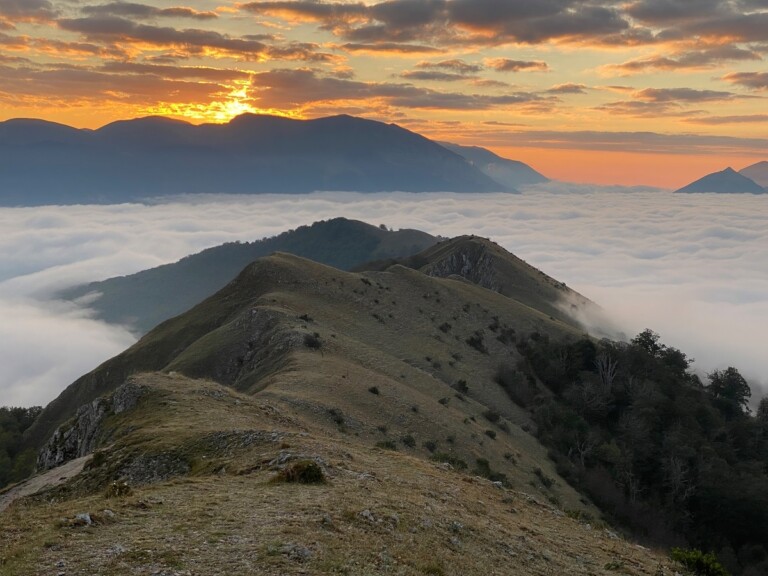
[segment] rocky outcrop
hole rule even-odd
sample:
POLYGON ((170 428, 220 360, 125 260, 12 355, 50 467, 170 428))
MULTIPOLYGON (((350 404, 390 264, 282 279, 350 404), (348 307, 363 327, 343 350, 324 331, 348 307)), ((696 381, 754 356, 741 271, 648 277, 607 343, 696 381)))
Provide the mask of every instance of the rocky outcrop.
POLYGON ((103 429, 102 425, 106 417, 126 411, 135 407, 143 393, 143 388, 130 380, 115 390, 111 395, 99 398, 79 408, 74 418, 59 427, 54 433, 38 455, 37 466, 38 471, 45 471, 59 466, 67 462, 81 457, 93 452, 98 445, 102 435, 103 429))
POLYGON ((493 257, 481 243, 472 243, 464 246, 459 250, 451 252, 448 256, 423 268, 423 272, 430 276, 445 278, 452 276, 460 276, 477 285, 497 292, 501 290, 501 285, 496 276, 493 257))

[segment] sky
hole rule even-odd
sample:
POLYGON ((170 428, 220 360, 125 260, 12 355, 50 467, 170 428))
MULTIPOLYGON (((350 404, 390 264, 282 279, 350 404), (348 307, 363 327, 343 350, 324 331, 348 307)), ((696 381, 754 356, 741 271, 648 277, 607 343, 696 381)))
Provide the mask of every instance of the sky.
POLYGON ((321 193, 304 196, 216 196, 169 200, 158 204, 126 204, 114 206, 57 206, 26 208, 0 208, 0 362, 0 405, 46 404, 73 381, 136 341, 126 329, 95 321, 86 310, 50 299, 58 288, 142 270, 227 241, 260 239, 321 219, 344 216, 394 228, 414 228, 445 236, 475 234, 487 237, 599 304, 617 328, 630 337, 647 328, 657 331, 665 344, 676 347, 695 359, 695 367, 701 374, 734 365, 752 384, 756 400, 768 389, 768 358, 765 353, 765 336, 768 323, 768 238, 764 197, 708 194, 676 195, 661 191, 546 184, 519 194, 383 194, 321 193))
POLYGON ((677 188, 706 174, 730 166, 740 169, 768 157, 768 66, 768 0, 456 0, 316 1, 136 0, 0 0, 0 120, 31 116, 83 128, 96 128, 115 120, 151 115, 166 115, 194 122, 224 122, 245 111, 308 118, 344 113, 395 123, 437 139, 485 146, 505 156, 527 162, 551 178, 565 181, 677 188))

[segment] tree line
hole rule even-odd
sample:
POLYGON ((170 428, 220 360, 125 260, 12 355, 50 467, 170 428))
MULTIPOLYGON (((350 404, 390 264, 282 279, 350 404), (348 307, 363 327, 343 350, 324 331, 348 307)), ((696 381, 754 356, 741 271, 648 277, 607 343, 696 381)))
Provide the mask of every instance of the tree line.
POLYGON ((597 504, 613 520, 647 541, 666 546, 690 546, 714 552, 732 573, 753 576, 768 573, 768 398, 764 398, 753 415, 749 408, 751 390, 745 378, 733 367, 708 373, 705 381, 690 371, 691 360, 678 349, 664 345, 657 334, 648 329, 627 343, 584 339, 558 343, 536 333, 516 343, 523 359, 517 366, 500 366, 497 379, 512 399, 532 412, 539 439, 547 446, 560 474, 597 504))

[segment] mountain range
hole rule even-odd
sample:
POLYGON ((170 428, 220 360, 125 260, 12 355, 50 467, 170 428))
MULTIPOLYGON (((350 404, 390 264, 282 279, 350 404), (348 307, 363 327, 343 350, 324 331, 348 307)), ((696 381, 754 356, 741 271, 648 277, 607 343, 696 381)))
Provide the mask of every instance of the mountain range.
POLYGON ((515 185, 542 178, 533 169, 495 157, 494 163, 468 161, 463 154, 476 158, 478 150, 458 147, 452 151, 435 142, 398 126, 344 115, 304 121, 272 116, 245 114, 225 124, 194 125, 157 116, 116 122, 95 130, 78 129, 39 120, 10 120, 0 123, 0 205, 23 205, 125 202, 178 194, 215 193, 257 194, 264 193, 305 193, 317 191, 514 192, 515 185))
POLYGON ((549 182, 547 177, 521 162, 504 158, 484 148, 476 146, 465 146, 444 142, 438 142, 444 147, 463 157, 489 177, 513 190, 520 187, 549 182))
MULTIPOLYGON (((316 258, 331 254, 351 272, 281 251, 256 258, 216 292, 148 331, 137 343, 71 384, 24 429, 19 453, 37 452, 38 475, 0 491, 0 569, 15 575, 48 573, 171 574, 586 574, 611 573, 673 575, 703 556, 681 550, 674 558, 633 543, 629 535, 656 546, 684 543, 718 546, 736 566, 763 571, 768 518, 765 496, 768 439, 763 422, 743 413, 740 397, 717 393, 717 379, 739 377, 735 368, 713 376, 708 388, 690 371, 687 357, 648 330, 626 343, 586 335, 579 319, 591 301, 487 239, 471 235, 444 240, 410 230, 397 232, 336 218, 242 247, 253 255, 265 247, 302 247, 329 238, 327 250, 313 248, 316 258), (369 255, 375 262, 354 263, 369 255)), ((174 288, 181 295, 224 246, 146 275, 163 291, 169 276, 188 279, 174 288)), ((208 266, 209 275, 229 274, 229 268, 208 266)))
POLYGON ((761 162, 750 166, 738 172, 729 167, 722 171, 709 174, 677 190, 676 193, 713 193, 742 194, 759 194, 768 193, 768 162, 761 162))
POLYGON ((140 334, 144 334, 161 322, 182 313, 228 284, 253 260, 277 252, 286 252, 345 270, 376 260, 402 257, 418 253, 437 242, 438 238, 417 230, 404 230, 394 231, 343 218, 335 218, 285 232, 277 236, 253 242, 230 243, 210 248, 184 258, 177 262, 132 274, 73 287, 60 292, 58 296, 66 300, 84 301, 97 317, 109 323, 122 325, 140 334))

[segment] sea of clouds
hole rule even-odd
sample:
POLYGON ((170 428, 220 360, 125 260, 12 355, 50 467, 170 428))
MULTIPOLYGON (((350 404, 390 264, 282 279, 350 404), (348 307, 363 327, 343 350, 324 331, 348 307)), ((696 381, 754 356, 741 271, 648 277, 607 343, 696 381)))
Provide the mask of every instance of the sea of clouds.
POLYGON ((136 341, 126 329, 97 322, 82 308, 50 298, 60 288, 146 269, 226 241, 258 239, 322 219, 344 216, 396 228, 415 228, 443 236, 473 234, 488 237, 540 269, 600 304, 618 327, 630 337, 648 327, 661 334, 663 343, 679 348, 696 359, 695 368, 703 373, 733 365, 751 382, 757 398, 768 385, 768 225, 768 196, 724 195, 675 195, 661 190, 581 187, 553 184, 526 190, 525 194, 376 194, 320 193, 307 196, 191 197, 146 204, 19 208, 0 208, 0 405, 45 404, 78 377, 136 341))

